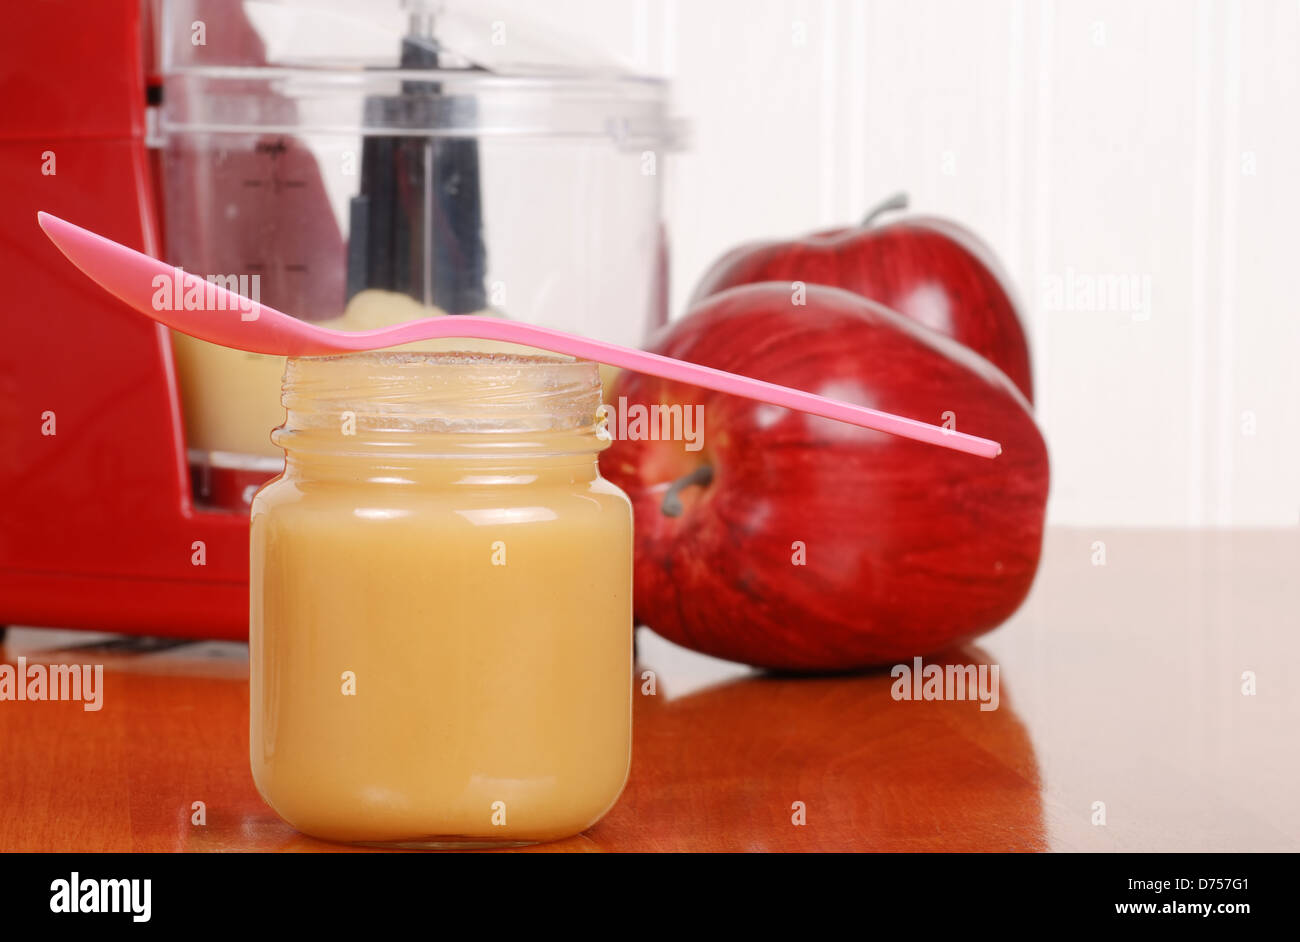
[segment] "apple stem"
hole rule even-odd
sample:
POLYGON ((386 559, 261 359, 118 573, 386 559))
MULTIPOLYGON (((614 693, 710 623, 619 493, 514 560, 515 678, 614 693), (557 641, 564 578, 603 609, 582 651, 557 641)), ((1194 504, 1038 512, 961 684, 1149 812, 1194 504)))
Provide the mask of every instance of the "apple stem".
POLYGON ((878 217, 887 212, 906 210, 909 204, 907 192, 898 192, 875 206, 865 217, 860 224, 862 228, 868 227, 874 223, 878 217))
POLYGON ((713 481, 713 468, 706 464, 698 467, 674 481, 665 493, 661 506, 661 512, 667 517, 679 517, 683 512, 684 508, 680 498, 680 492, 688 487, 697 485, 706 486, 713 481))

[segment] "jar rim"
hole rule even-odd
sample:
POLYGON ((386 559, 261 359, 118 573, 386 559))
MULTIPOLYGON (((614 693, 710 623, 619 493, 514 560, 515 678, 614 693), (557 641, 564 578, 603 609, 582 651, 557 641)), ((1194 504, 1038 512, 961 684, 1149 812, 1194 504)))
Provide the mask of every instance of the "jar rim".
POLYGON ((287 358, 289 363, 306 361, 320 363, 339 361, 405 364, 454 365, 552 365, 556 366, 594 364, 590 362, 559 354, 526 354, 490 351, 424 351, 378 350, 287 358))
POLYGON ((350 422, 355 430, 341 433, 383 437, 396 446, 401 440, 433 434, 508 436, 512 434, 573 433, 598 427, 602 387, 597 363, 568 357, 514 353, 450 351, 373 351, 316 357, 288 358, 281 391, 288 418, 278 440, 288 442, 301 433, 335 435, 350 422))

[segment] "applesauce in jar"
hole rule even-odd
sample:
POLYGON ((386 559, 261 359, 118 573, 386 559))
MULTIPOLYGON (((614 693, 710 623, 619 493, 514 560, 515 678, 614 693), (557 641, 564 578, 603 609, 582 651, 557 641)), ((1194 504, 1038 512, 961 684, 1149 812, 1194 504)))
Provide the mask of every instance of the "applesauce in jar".
POLYGON ((596 364, 551 357, 492 354, 370 353, 288 360, 282 389, 287 421, 272 437, 286 452, 286 471, 257 493, 251 508, 250 748, 253 779, 264 798, 287 823, 310 835, 336 841, 416 845, 531 842, 576 835, 598 820, 616 801, 630 769, 632 520, 628 498, 598 474, 597 454, 609 441, 597 416, 602 392, 596 364))

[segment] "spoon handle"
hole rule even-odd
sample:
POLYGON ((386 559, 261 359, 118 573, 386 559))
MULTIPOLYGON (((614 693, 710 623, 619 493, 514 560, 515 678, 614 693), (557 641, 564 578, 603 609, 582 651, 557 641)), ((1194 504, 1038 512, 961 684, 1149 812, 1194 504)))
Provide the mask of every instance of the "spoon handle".
POLYGON ((859 427, 872 429, 986 458, 994 458, 1002 452, 997 442, 897 415, 813 394, 808 392, 649 352, 583 337, 550 328, 498 318, 464 315, 412 322, 353 334, 330 330, 350 349, 370 349, 403 344, 436 336, 508 341, 603 363, 844 422, 859 427))

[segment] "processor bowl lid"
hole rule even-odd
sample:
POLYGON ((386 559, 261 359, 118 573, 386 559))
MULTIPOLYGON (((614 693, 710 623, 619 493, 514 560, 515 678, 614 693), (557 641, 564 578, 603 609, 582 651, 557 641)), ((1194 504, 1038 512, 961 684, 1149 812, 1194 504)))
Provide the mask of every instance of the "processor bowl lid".
POLYGON ((338 132, 400 136, 516 136, 599 137, 631 149, 672 149, 683 144, 685 124, 670 115, 666 80, 633 72, 623 64, 493 0, 373 0, 364 5, 305 0, 170 0, 164 7, 159 39, 164 76, 164 131, 338 132))

